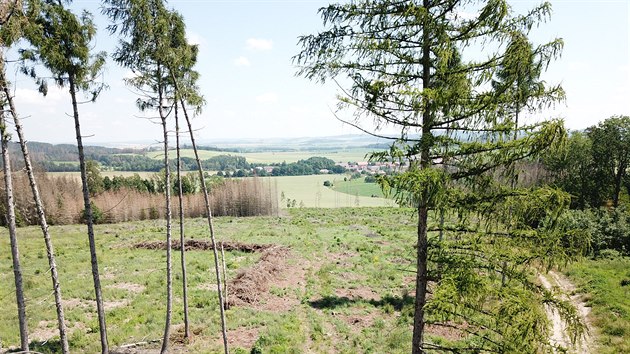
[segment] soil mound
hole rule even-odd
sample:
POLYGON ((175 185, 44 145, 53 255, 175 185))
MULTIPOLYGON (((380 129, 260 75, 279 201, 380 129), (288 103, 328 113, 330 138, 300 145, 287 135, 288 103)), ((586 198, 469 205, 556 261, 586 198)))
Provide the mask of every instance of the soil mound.
MULTIPOLYGON (((271 244, 247 244, 238 242, 224 241, 222 243, 225 251, 239 251, 251 253, 264 251, 277 246, 271 244)), ((185 241, 185 250, 213 250, 212 242, 208 240, 201 240, 189 239, 185 241)), ((146 241, 135 244, 134 248, 140 249, 157 250, 166 250, 166 241, 146 241)), ((172 249, 178 250, 181 248, 179 240, 172 240, 171 245, 172 249)), ((219 250, 222 242, 217 242, 219 250)))
POLYGON ((279 277, 286 266, 285 260, 289 252, 288 248, 280 246, 275 246, 265 250, 258 262, 252 266, 239 272, 235 278, 228 284, 228 300, 230 306, 235 305, 253 304, 259 302, 262 296, 268 292, 270 287, 279 277))

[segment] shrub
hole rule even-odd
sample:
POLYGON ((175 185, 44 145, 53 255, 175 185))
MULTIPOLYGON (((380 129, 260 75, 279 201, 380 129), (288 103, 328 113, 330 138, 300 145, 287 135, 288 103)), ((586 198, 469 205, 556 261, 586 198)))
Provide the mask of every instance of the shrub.
POLYGON ((325 181, 324 181, 323 185, 326 187, 332 187, 333 185, 333 183, 331 181, 327 180, 325 181))

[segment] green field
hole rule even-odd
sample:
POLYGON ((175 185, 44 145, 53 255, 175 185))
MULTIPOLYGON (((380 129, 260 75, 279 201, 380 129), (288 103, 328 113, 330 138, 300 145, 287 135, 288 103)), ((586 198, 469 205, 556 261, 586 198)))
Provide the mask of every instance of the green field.
MULTIPOLYGON (((288 255, 279 261, 278 270, 255 303, 233 306, 226 312, 233 353, 249 353, 253 347, 263 353, 341 352, 346 353, 409 353, 413 307, 411 293, 413 285, 411 273, 404 269, 413 269, 415 224, 413 211, 399 208, 352 208, 348 209, 291 209, 286 217, 216 218, 216 235, 222 240, 281 245, 289 248, 288 255)), ((96 236, 111 349, 130 343, 157 340, 162 336, 165 312, 165 251, 132 248, 135 243, 164 239, 164 221, 144 221, 109 225, 96 225, 96 236)), ((84 225, 50 227, 56 250, 72 352, 99 352, 98 324, 94 306, 88 247, 84 225)), ((19 228, 19 236, 32 349, 43 354, 58 351, 54 305, 46 256, 39 227, 19 228)), ((218 353, 221 345, 216 292, 211 251, 189 251, 187 255, 191 325, 194 336, 186 351, 192 353, 218 353)), ((7 233, 3 228, 0 232, 0 329, 0 348, 5 349, 19 345, 13 277, 7 233)), ((231 251, 227 253, 228 279, 256 264, 261 254, 231 251)), ((176 252, 174 262, 174 289, 175 293, 173 327, 174 339, 181 335, 182 309, 179 257, 176 252)), ((187 221, 188 236, 197 239, 208 239, 204 219, 187 221)), ((173 352, 184 352, 181 343, 174 342, 173 352)))
POLYGON ((363 196, 368 197, 376 196, 381 198, 385 197, 380 186, 378 183, 365 183, 365 179, 363 176, 362 178, 354 179, 345 181, 342 179, 336 182, 332 188, 336 191, 341 192, 346 194, 363 196))
POLYGON ((585 294, 586 305, 593 308, 590 317, 593 325, 598 329, 595 334, 599 345, 599 353, 630 353, 630 258, 613 257, 609 259, 587 260, 571 265, 566 271, 567 274, 578 288, 577 292, 585 294))
MULTIPOLYGON (((336 162, 347 162, 352 161, 356 162, 363 161, 367 161, 366 154, 372 152, 372 149, 360 148, 351 148, 353 149, 333 150, 311 150, 284 152, 251 152, 245 153, 223 152, 200 150, 199 153, 201 159, 203 160, 220 155, 236 155, 245 157, 248 163, 259 163, 263 164, 274 163, 280 163, 285 162, 289 163, 307 159, 314 156, 330 158, 336 162)), ((194 158, 194 153, 192 149, 183 149, 180 156, 194 158)), ((163 154, 160 152, 149 152, 146 156, 156 159, 162 159, 163 154)))
POLYGON ((323 186, 325 180, 332 182, 334 186, 343 182, 345 175, 340 174, 338 175, 321 175, 299 176, 265 177, 263 179, 267 183, 271 183, 277 190, 280 199, 284 193, 285 200, 280 200, 280 207, 286 207, 286 199, 296 200, 296 206, 329 208, 348 207, 355 207, 394 206, 393 200, 376 197, 365 196, 365 194, 347 193, 323 186))

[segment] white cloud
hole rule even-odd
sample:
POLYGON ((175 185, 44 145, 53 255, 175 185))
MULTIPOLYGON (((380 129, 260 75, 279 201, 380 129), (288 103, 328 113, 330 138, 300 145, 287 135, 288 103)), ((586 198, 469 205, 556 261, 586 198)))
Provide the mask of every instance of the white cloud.
POLYGON ((234 65, 238 67, 247 67, 251 66, 251 64, 247 57, 241 56, 234 60, 234 65))
POLYGON ((48 92, 46 96, 43 96, 41 93, 34 89, 17 88, 15 91, 15 98, 20 104, 24 104, 40 106, 49 106, 53 104, 61 103, 65 97, 70 101, 69 95, 66 90, 55 85, 48 85, 48 92))
POLYGON ((261 95, 255 97, 256 102, 266 104, 276 103, 278 101, 278 97, 277 93, 273 92, 268 92, 261 95))
POLYGON ((265 39, 257 38, 250 38, 246 40, 246 45, 247 49, 260 51, 271 50, 273 46, 273 42, 274 41, 265 39))
POLYGON ((187 41, 188 39, 189 44, 197 45, 200 46, 198 47, 205 46, 207 42, 203 36, 195 32, 188 30, 187 29, 186 35, 187 41))

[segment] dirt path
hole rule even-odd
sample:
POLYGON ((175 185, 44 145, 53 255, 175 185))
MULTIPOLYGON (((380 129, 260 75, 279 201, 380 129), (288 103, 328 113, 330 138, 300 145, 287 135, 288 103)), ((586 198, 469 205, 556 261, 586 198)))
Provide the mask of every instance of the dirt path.
POLYGON ((573 346, 567 332, 566 325, 560 317, 557 311, 550 307, 546 307, 547 316, 552 323, 552 331, 550 340, 553 345, 563 347, 567 349, 567 353, 580 354, 588 354, 593 352, 594 348, 591 333, 591 328, 588 316, 590 308, 586 307, 579 294, 571 295, 575 291, 575 287, 567 278, 560 274, 550 270, 547 275, 539 274, 539 279, 544 287, 549 290, 556 288, 561 291, 563 299, 568 300, 573 304, 586 327, 586 333, 573 346))

